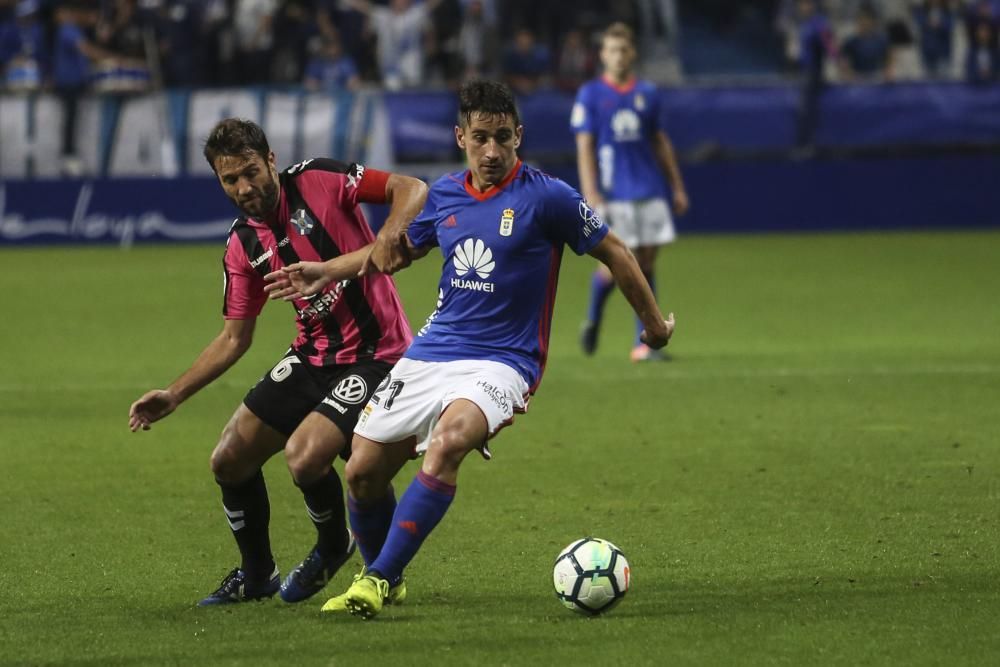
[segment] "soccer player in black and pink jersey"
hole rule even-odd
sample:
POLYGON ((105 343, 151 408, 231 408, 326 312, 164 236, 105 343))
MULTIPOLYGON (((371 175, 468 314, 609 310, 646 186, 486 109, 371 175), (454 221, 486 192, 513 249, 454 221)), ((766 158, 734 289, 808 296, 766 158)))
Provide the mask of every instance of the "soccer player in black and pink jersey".
POLYGON ((410 221, 422 209, 428 188, 417 179, 326 159, 306 160, 279 173, 264 131, 253 122, 229 118, 215 125, 203 149, 224 191, 243 214, 230 229, 224 260, 223 330, 201 353, 192 366, 166 388, 149 391, 130 406, 130 430, 146 430, 232 366, 251 346, 255 323, 267 299, 266 275, 303 260, 331 261, 337 266, 337 278, 317 295, 294 300, 298 336, 276 365, 249 391, 226 426, 211 456, 211 469, 221 489, 224 509, 242 557, 241 565, 226 576, 218 589, 199 603, 204 606, 269 598, 279 591, 286 602, 299 602, 317 593, 356 549, 346 525, 342 484, 332 464, 339 455, 346 460, 357 415, 411 341, 411 333, 392 279, 381 273, 359 276, 371 252, 374 236, 359 206, 363 202, 390 204, 388 221, 410 221), (317 531, 316 546, 282 583, 273 558, 269 538, 269 501, 261 468, 265 461, 282 450, 317 531))

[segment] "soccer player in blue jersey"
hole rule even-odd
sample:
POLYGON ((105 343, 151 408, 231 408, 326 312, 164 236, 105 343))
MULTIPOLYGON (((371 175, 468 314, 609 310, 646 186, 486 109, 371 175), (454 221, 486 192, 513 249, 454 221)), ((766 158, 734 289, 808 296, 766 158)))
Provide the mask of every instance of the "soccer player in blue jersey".
MULTIPOLYGON (((583 85, 578 92, 571 118, 571 126, 576 135, 578 172, 583 195, 634 253, 642 272, 655 296, 656 288, 654 269, 659 248, 675 239, 675 230, 665 192, 664 174, 669 182, 676 213, 682 216, 689 208, 688 198, 672 144, 664 129, 664 121, 658 91, 653 83, 635 78, 635 67, 637 56, 632 29, 622 23, 614 23, 603 33, 600 55, 604 75, 583 85)), ((581 343, 585 354, 593 354, 596 349, 605 304, 615 285, 613 275, 600 264, 592 277, 589 310, 581 333, 581 343)), ((663 355, 640 340, 643 323, 637 319, 635 340, 631 355, 633 361, 661 359, 663 355)))
MULTIPOLYGON (((432 186, 423 211, 410 223, 389 224, 381 231, 365 267, 390 273, 439 246, 444 257, 437 306, 400 360, 362 411, 352 444, 352 456, 347 465, 350 523, 366 566, 347 592, 326 602, 323 611, 347 611, 368 618, 379 613, 384 604, 398 602, 405 591, 402 572, 443 517, 455 496, 459 465, 475 449, 489 460, 488 441, 527 407, 544 371, 559 267, 564 245, 577 254, 587 253, 604 263, 645 325, 641 340, 655 350, 666 345, 675 327, 672 315, 665 321, 632 253, 573 188, 519 161, 517 154, 523 131, 510 89, 494 81, 474 80, 462 86, 456 140, 468 159, 469 170, 444 176, 432 186), (414 453, 424 453, 421 469, 397 504, 388 483, 414 453)), ((274 294, 291 298, 312 293, 329 281, 322 264, 307 262, 286 267, 288 286, 275 285, 274 294)))

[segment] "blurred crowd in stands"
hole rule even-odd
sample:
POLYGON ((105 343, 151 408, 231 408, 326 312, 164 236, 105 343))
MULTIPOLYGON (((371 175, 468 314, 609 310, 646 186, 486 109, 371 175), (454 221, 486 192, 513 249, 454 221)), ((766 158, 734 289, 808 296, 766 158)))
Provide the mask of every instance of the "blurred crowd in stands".
MULTIPOLYGON (((673 6, 673 0, 573 1, 573 21, 565 20, 565 3, 552 0, 169 0, 0 0, 0 68, 8 90, 89 86, 102 90, 129 90, 154 86, 212 86, 303 83, 313 89, 350 89, 369 82, 393 90, 409 87, 451 85, 470 75, 505 75, 524 93, 549 82, 571 89, 595 73, 594 34, 612 21, 624 19, 638 26, 642 10, 651 16, 663 5, 673 6)), ((653 41, 667 38, 648 29, 643 33, 653 41)), ((648 25, 664 23, 654 18, 648 25)))
POLYGON ((30 91, 45 89, 76 95, 85 90, 125 92, 161 87, 302 84, 313 90, 354 89, 367 83, 391 90, 419 87, 453 86, 470 75, 500 76, 523 94, 545 85, 572 91, 597 71, 596 39, 609 22, 620 19, 636 28, 646 76, 668 83, 684 79, 682 43, 685 12, 709 9, 738 15, 743 6, 764 7, 775 18, 772 42, 782 41, 789 68, 828 81, 858 80, 875 81, 939 78, 998 81, 1000 0, 710 0, 147 0, 0 0, 0 72, 4 89, 30 91))
POLYGON ((884 81, 926 79, 961 79, 981 83, 1000 80, 998 37, 1000 30, 1000 0, 789 0, 783 0, 778 11, 777 25, 785 37, 785 52, 789 63, 797 63, 808 77, 821 70, 824 78, 837 81, 884 81))

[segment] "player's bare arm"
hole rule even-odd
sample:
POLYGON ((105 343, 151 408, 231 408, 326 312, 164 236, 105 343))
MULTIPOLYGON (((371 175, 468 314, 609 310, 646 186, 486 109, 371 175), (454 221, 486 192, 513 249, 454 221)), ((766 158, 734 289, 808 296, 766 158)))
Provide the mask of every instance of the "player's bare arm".
POLYGON ((418 179, 394 173, 390 175, 386 183, 386 200, 390 205, 389 214, 358 275, 362 275, 375 271, 390 275, 406 267, 413 259, 405 239, 407 226, 423 209, 429 188, 424 182, 418 179))
POLYGON ((629 249, 612 231, 589 253, 608 267, 620 289, 642 322, 645 329, 641 336, 642 342, 652 348, 657 349, 666 346, 674 330, 674 317, 672 313, 665 320, 653 294, 637 262, 629 249))
POLYGON ((658 162, 666 175, 673 193, 674 211, 679 215, 683 215, 690 209, 690 203, 678 163, 673 145, 667 134, 661 130, 654 135, 653 142, 654 152, 658 162))
MULTIPOLYGON (((265 276, 267 282, 265 289, 269 294, 269 298, 291 301, 308 297, 317 294, 331 282, 352 279, 363 274, 361 268, 371 251, 373 244, 369 244, 362 248, 346 255, 323 262, 307 261, 293 263, 265 276)), ((407 250, 409 260, 423 258, 431 248, 414 249, 410 243, 407 250)), ((365 273, 375 272, 370 264, 365 273)))
POLYGON ((592 207, 601 207, 604 203, 603 197, 598 186, 598 172, 596 156, 596 143, 594 135, 589 132, 578 132, 576 136, 577 160, 578 173, 581 186, 581 193, 592 207))
POLYGON ((265 275, 265 291, 272 300, 280 299, 290 301, 317 294, 331 282, 352 279, 357 276, 374 244, 369 244, 359 249, 324 262, 310 261, 297 262, 265 275))
POLYGON ((183 402, 220 376, 240 359, 251 345, 256 319, 241 320, 226 320, 222 331, 201 353, 192 366, 166 388, 149 391, 131 405, 129 413, 129 427, 131 431, 149 430, 151 424, 169 415, 183 402))

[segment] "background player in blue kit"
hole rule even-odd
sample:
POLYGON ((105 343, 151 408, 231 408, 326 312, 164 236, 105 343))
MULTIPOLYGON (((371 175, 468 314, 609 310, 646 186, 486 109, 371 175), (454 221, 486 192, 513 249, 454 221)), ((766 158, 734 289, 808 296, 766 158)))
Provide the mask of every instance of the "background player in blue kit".
MULTIPOLYGON (((441 177, 432 187, 423 211, 411 224, 392 223, 381 231, 366 267, 390 273, 439 245, 444 256, 437 306, 404 355, 361 413, 345 474, 348 481, 350 522, 367 567, 346 593, 328 600, 323 611, 347 610, 363 617, 375 616, 386 602, 396 601, 404 569, 445 514, 455 494, 459 467, 465 456, 476 449, 489 459, 488 440, 526 408, 544 370, 561 255, 566 244, 577 254, 589 253, 605 264, 646 327, 641 340, 655 350, 666 345, 674 329, 673 316, 665 321, 632 253, 570 186, 522 163, 516 155, 523 131, 510 89, 500 83, 478 80, 462 86, 456 140, 468 159, 469 170, 441 177), (420 471, 398 503, 388 491, 390 481, 415 451, 425 453, 420 471)), ((305 295, 321 288, 330 278, 323 275, 324 264, 308 262, 286 266, 287 279, 305 295)))
MULTIPOLYGON (((654 270, 659 247, 675 240, 675 231, 664 187, 664 173, 671 188, 676 213, 681 216, 689 209, 689 201, 671 142, 664 129, 664 122, 658 91, 653 83, 635 78, 635 67, 637 56, 633 31, 623 23, 614 23, 603 33, 600 56, 604 70, 603 76, 587 83, 579 89, 571 118, 571 126, 576 135, 578 169, 582 194, 633 252, 652 291, 656 293, 654 270)), ((589 355, 595 352, 605 303, 615 285, 612 274, 600 264, 592 277, 590 304, 581 335, 582 350, 589 355)), ((637 319, 632 361, 641 361, 663 357, 639 339, 643 323, 637 319)))

